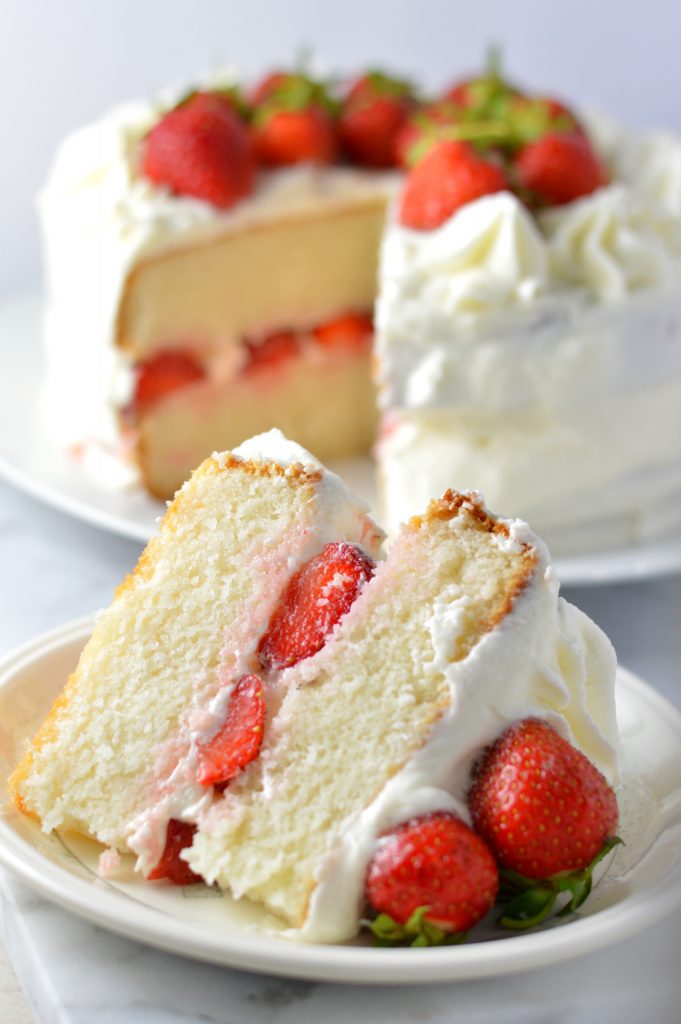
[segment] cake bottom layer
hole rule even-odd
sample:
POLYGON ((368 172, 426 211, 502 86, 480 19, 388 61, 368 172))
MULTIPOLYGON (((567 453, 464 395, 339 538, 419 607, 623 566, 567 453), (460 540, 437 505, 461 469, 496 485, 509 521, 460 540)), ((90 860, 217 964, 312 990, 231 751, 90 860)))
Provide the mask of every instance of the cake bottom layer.
POLYGON ((551 417, 539 407, 501 414, 469 411, 392 412, 383 419, 378 455, 383 523, 389 533, 446 486, 480 491, 491 507, 501 507, 510 515, 529 520, 544 538, 554 555, 599 550, 650 541, 681 528, 681 402, 678 382, 672 381, 642 395, 621 393, 616 401, 551 417))
POLYGON ((139 418, 136 453, 145 485, 151 493, 163 499, 170 498, 198 464, 213 451, 233 449, 248 437, 277 427, 325 461, 367 452, 374 439, 376 428, 375 396, 369 370, 369 353, 365 350, 341 349, 326 351, 315 348, 285 363, 264 367, 231 379, 207 378, 173 395, 139 418))

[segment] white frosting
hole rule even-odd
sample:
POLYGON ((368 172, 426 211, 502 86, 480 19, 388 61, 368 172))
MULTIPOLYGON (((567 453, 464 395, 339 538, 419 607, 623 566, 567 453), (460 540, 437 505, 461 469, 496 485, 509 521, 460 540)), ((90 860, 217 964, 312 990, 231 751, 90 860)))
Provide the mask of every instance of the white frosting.
MULTIPOLYGON (((180 747, 176 733, 155 752, 155 766, 149 778, 141 781, 148 794, 146 805, 129 825, 128 846, 138 855, 137 868, 147 874, 157 864, 164 847, 168 821, 172 818, 194 823, 209 809, 215 798, 215 791, 196 783, 199 747, 214 735, 225 719, 227 705, 237 681, 247 673, 260 671, 255 655, 258 642, 266 628, 282 587, 295 572, 327 544, 342 538, 362 545, 372 557, 378 557, 384 534, 367 515, 368 506, 354 495, 340 477, 324 468, 312 454, 275 429, 249 439, 231 452, 216 453, 211 457, 222 467, 228 455, 251 461, 274 462, 283 467, 302 466, 321 472, 315 487, 314 505, 304 526, 304 543, 298 543, 292 552, 281 551, 274 566, 271 559, 260 569, 264 582, 264 593, 247 623, 226 622, 223 640, 223 664, 214 671, 207 703, 205 679, 197 680, 198 703, 187 708, 179 725, 180 747), (162 775, 170 762, 175 764, 169 778, 162 775)), ((248 553, 250 564, 256 564, 262 553, 255 551, 248 553)), ((278 549, 287 539, 282 536, 274 546, 278 549)))
POLYGON ((552 273, 556 280, 573 284, 605 302, 622 300, 628 295, 643 289, 678 287, 681 277, 677 256, 660 230, 655 210, 633 189, 623 185, 612 185, 565 207, 558 207, 544 213, 540 218, 547 242, 546 246, 552 273))
POLYGON ((173 103, 182 92, 178 90, 162 102, 137 102, 118 107, 102 119, 73 133, 62 142, 48 181, 39 199, 49 296, 45 325, 48 372, 44 409, 53 436, 61 443, 89 442, 108 449, 120 447, 117 411, 132 394, 132 374, 126 358, 114 345, 115 322, 124 283, 133 267, 143 258, 193 242, 226 234, 286 213, 298 213, 386 195, 394 185, 393 174, 371 174, 347 167, 320 168, 308 164, 260 174, 253 194, 226 212, 191 197, 174 196, 140 176, 137 164, 140 141, 157 120, 163 106, 173 103))
POLYGON ((516 197, 503 192, 466 205, 437 230, 417 233, 392 222, 384 239, 377 313, 380 399, 385 413, 379 451, 389 531, 446 486, 481 488, 491 505, 530 520, 558 552, 640 540, 681 523, 681 141, 666 135, 636 138, 601 120, 594 120, 595 133, 615 182, 590 196, 532 218, 516 197))
POLYGON ((508 521, 512 544, 524 540, 538 546, 539 560, 535 575, 502 623, 486 635, 462 661, 450 662, 466 598, 452 599, 445 593, 435 605, 430 625, 434 657, 423 669, 434 676, 444 674, 451 693, 451 703, 424 745, 388 783, 374 801, 345 825, 332 841, 319 873, 305 926, 291 935, 312 942, 339 942, 356 934, 361 909, 367 868, 381 834, 415 815, 437 810, 452 810, 470 823, 466 802, 472 764, 483 748, 500 734, 508 723, 533 715, 544 718, 597 765, 611 782, 618 781, 618 739, 614 702, 615 654, 602 631, 579 610, 558 597, 558 583, 543 545, 521 521, 508 521))

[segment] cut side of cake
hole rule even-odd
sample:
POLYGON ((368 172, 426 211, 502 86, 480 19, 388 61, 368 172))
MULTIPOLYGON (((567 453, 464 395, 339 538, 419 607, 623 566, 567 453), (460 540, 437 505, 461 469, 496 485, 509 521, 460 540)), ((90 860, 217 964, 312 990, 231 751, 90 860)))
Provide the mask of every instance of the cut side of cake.
POLYGON ((613 691, 615 658, 607 639, 587 617, 561 599, 545 548, 523 523, 493 517, 477 495, 448 491, 402 528, 385 559, 380 554, 381 533, 344 486, 301 449, 272 433, 207 461, 182 488, 136 570, 98 621, 74 675, 11 781, 16 802, 48 828, 73 828, 138 857, 138 868, 156 878, 173 829, 185 828, 181 862, 207 881, 265 905, 306 941, 331 942, 352 938, 361 926, 366 872, 383 834, 416 817, 443 812, 470 821, 467 799, 473 765, 483 749, 514 722, 539 717, 583 753, 612 783, 617 777, 617 735, 613 691))
MULTIPOLYGON (((116 457, 155 496, 168 499, 211 450, 231 449, 252 434, 278 426, 327 459, 367 453, 375 435, 376 405, 370 370, 372 329, 357 331, 329 346, 318 337, 353 317, 371 325, 376 290, 378 255, 387 204, 396 189, 396 176, 390 165, 368 169, 359 158, 349 163, 337 144, 328 150, 302 147, 299 132, 284 153, 262 152, 263 124, 290 115, 287 83, 277 94, 248 103, 224 75, 199 90, 121 107, 64 140, 40 200, 49 296, 45 330, 48 365, 45 412, 55 438, 84 451, 90 468, 116 457), (285 359, 271 359, 273 346, 279 353, 282 335, 288 339, 285 359), (251 373, 254 359, 272 370, 266 377, 251 373)), ((295 117, 305 118, 329 101, 325 86, 293 73, 295 117), (309 96, 310 106, 300 103, 301 91, 309 96)), ((336 138, 338 120, 325 112, 323 121, 336 138)))
POLYGON ((318 553, 326 543, 340 540, 360 544, 374 555, 383 536, 339 478, 298 457, 302 450, 275 437, 267 441, 277 455, 264 460, 234 453, 208 459, 178 496, 164 518, 160 534, 149 544, 133 574, 122 583, 111 608, 99 618, 85 655, 15 779, 23 803, 49 826, 86 831, 106 843, 125 849, 132 820, 150 806, 158 819, 157 848, 145 856, 149 867, 161 856, 168 818, 186 814, 186 800, 204 806, 207 794, 194 783, 197 738, 215 731, 236 675, 245 675, 283 587, 297 565, 318 553), (91 715, 91 708, 101 708, 102 715, 91 715))

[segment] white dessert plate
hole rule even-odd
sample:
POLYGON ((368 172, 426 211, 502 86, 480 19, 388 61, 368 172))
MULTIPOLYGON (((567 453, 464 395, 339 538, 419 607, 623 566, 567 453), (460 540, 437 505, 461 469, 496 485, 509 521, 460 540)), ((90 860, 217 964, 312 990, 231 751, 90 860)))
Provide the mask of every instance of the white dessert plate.
MULTIPOLYGON (((0 303, 0 475, 37 498, 71 515, 121 535, 145 543, 155 531, 165 505, 148 496, 141 488, 118 489, 85 472, 81 464, 52 440, 42 415, 40 398, 44 368, 40 346, 42 298, 33 292, 0 303)), ((655 542, 604 551, 556 557, 554 563, 561 581, 567 585, 588 585, 659 576, 681 571, 681 536, 674 535, 655 542)), ((367 458, 346 460, 333 466, 370 505, 374 504, 374 470, 371 461, 367 458)))
POLYGON ((311 946, 283 937, 280 926, 260 908, 203 886, 183 888, 145 881, 132 872, 132 858, 125 858, 115 877, 105 881, 96 874, 100 845, 73 835, 47 835, 9 803, 5 781, 73 667, 93 625, 88 617, 40 637, 7 657, 0 666, 0 863, 21 880, 51 900, 109 930, 174 953, 247 970, 311 979, 376 983, 416 983, 485 977, 530 969, 587 953, 627 937, 681 905, 681 714, 647 685, 623 669, 617 675, 618 713, 624 749, 623 783, 619 795, 623 846, 617 849, 607 872, 579 913, 528 934, 503 933, 493 924, 480 926, 466 945, 431 949, 376 949, 363 938, 345 945, 311 946))

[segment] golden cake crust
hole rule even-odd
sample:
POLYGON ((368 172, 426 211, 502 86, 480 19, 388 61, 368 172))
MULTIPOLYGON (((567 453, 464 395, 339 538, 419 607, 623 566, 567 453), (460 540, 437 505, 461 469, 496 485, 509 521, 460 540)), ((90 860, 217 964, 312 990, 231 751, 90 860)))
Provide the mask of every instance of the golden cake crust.
MULTIPOLYGON (((490 513, 481 498, 474 494, 460 492, 448 489, 441 498, 431 500, 424 514, 413 516, 408 522, 406 528, 412 530, 418 530, 435 520, 450 520, 462 514, 471 517, 479 528, 508 538, 510 534, 507 524, 490 513)), ((521 541, 517 570, 508 582, 506 588, 505 601, 495 614, 489 617, 484 624, 486 633, 496 627, 511 611, 516 600, 531 580, 535 572, 539 557, 537 549, 527 542, 521 541)))

